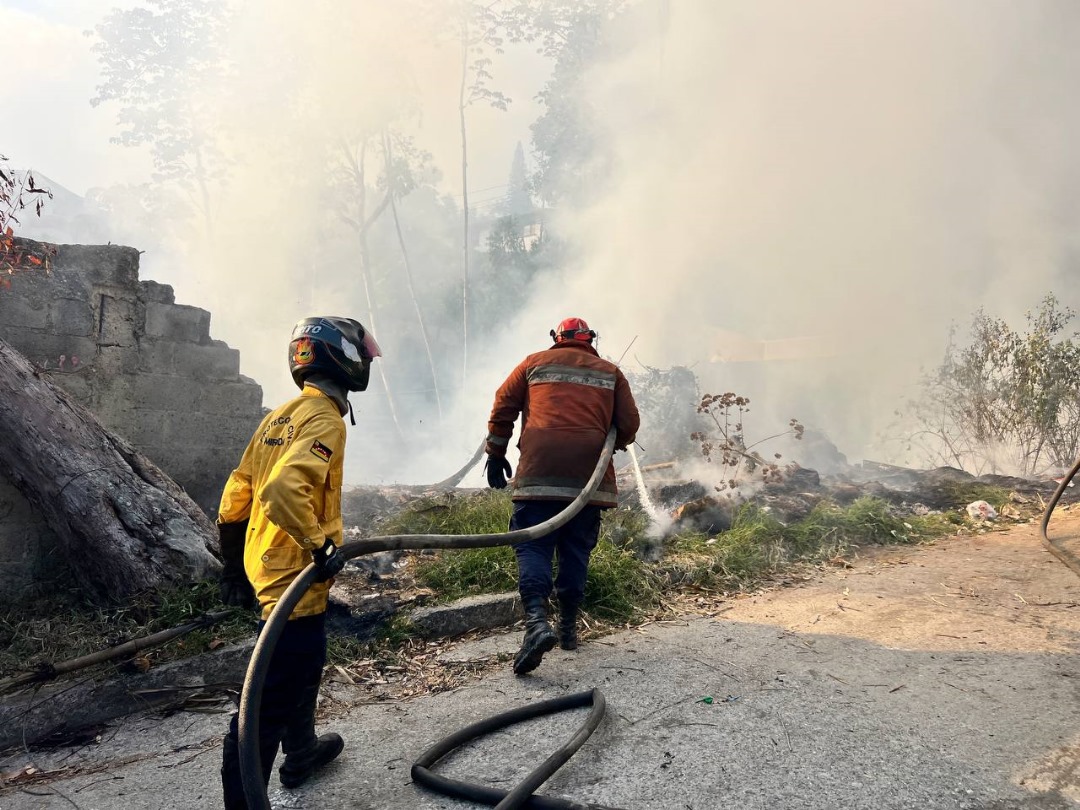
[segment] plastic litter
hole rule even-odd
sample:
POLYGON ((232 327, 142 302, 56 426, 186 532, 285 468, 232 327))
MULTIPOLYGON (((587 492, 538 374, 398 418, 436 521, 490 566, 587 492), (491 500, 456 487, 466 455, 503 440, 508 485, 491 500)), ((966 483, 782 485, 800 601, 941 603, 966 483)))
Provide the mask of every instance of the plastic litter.
POLYGON ((971 502, 966 508, 967 513, 972 519, 979 520, 992 520, 996 519, 998 515, 994 507, 984 500, 971 502))

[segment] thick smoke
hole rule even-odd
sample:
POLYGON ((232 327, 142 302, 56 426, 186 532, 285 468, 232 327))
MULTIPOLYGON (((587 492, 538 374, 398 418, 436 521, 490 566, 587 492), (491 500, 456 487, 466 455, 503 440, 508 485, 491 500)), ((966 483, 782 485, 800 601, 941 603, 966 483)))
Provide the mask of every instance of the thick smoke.
POLYGON ((647 365, 694 364, 707 390, 738 390, 762 405, 754 427, 763 433, 793 414, 828 431, 854 459, 882 451, 872 440, 925 368, 940 360, 951 320, 964 328, 976 307, 1016 322, 1051 289, 1068 305, 1080 305, 1077 273, 1080 107, 1075 91, 1080 10, 1074 3, 898 2, 702 2, 671 3, 666 26, 643 14, 637 42, 618 62, 598 67, 588 83, 591 104, 604 112, 600 130, 618 168, 606 193, 583 211, 561 211, 560 227, 574 235, 581 254, 540 305, 545 313, 556 303, 582 313, 622 346, 637 333, 633 354, 647 365), (709 362, 715 358, 748 359, 766 350, 790 351, 792 338, 802 338, 804 359, 758 363, 709 362))
MULTIPOLYGON (((422 346, 407 307, 374 312, 385 368, 399 396, 408 442, 398 442, 375 391, 354 398, 362 418, 349 447, 351 481, 432 481, 450 474, 482 439, 494 389, 525 353, 545 347, 548 331, 562 316, 584 316, 601 334, 600 351, 627 368, 691 365, 705 392, 738 391, 756 404, 748 430, 765 435, 795 416, 827 432, 853 460, 888 453, 875 439, 926 368, 940 360, 951 320, 963 329, 975 308, 1016 322, 1049 291, 1080 309, 1077 285, 1080 105, 1075 92, 1080 8, 1071 2, 821 0, 814 3, 639 0, 615 27, 618 39, 580 85, 607 176, 580 199, 548 212, 548 227, 570 244, 566 266, 522 292, 528 304, 494 322, 474 323, 467 379, 460 359, 460 163, 457 103, 460 57, 449 14, 460 4, 387 0, 236 3, 224 73, 190 98, 226 161, 227 171, 211 190, 212 229, 195 220, 166 249, 152 229, 144 240, 143 275, 177 285, 178 300, 212 310, 214 335, 241 349, 244 372, 262 384, 271 407, 294 391, 283 360, 285 338, 295 320, 319 311, 368 318, 359 272, 357 236, 342 224, 340 160, 364 138, 389 128, 431 155, 399 207, 439 364, 444 414, 437 415, 422 346)), ((476 193, 505 181, 514 147, 540 111, 534 99, 551 66, 524 47, 492 55, 493 85, 515 98, 508 113, 477 104, 469 108, 471 183, 476 193)), ((385 216, 369 241, 379 263, 372 290, 380 301, 406 301, 391 222, 385 216)), ((369 212, 378 201, 379 155, 369 152, 369 212)), ((60 26, 74 53, 73 26, 60 26)), ((85 102, 91 81, 74 82, 85 102)), ((52 61, 48 78, 68 62, 52 61)))

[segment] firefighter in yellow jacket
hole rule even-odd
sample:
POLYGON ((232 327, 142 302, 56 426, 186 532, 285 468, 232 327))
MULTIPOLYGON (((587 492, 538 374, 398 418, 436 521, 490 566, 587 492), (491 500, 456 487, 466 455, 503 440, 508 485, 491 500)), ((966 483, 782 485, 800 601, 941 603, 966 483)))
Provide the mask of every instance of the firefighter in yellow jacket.
MULTIPOLYGON (((221 597, 228 604, 251 607, 257 599, 264 623, 285 590, 311 561, 320 568, 319 579, 296 606, 276 647, 267 673, 260 713, 260 746, 264 783, 268 784, 279 744, 286 757, 278 773, 283 787, 297 787, 341 753, 345 743, 338 734, 315 735, 314 715, 326 652, 325 618, 331 581, 345 563, 337 548, 342 536, 341 493, 346 434, 343 416, 351 411, 348 393, 367 389, 371 361, 382 354, 372 335, 354 319, 315 316, 295 325, 289 347, 290 372, 302 393, 265 416, 226 485, 220 503, 218 522, 224 568, 221 581, 221 597)), ((247 810, 239 765, 238 718, 234 713, 223 747, 222 779, 225 810, 247 810)))
MULTIPOLYGON (((505 456, 517 417, 521 416, 519 468, 513 482, 511 531, 538 525, 562 511, 585 487, 598 460, 610 427, 616 428, 616 449, 627 449, 640 425, 640 417, 627 380, 617 365, 600 357, 593 345, 596 334, 582 318, 566 318, 550 333, 554 345, 525 357, 497 390, 489 421, 486 472, 490 487, 504 489, 512 470, 505 456)), ((599 537, 601 510, 618 505, 614 465, 609 463, 599 487, 590 502, 563 527, 538 539, 517 544, 514 548, 518 563, 518 585, 526 619, 526 634, 512 666, 520 676, 534 670, 557 640, 563 650, 577 649, 577 615, 584 596, 589 559, 599 537), (560 608, 557 638, 548 621, 547 604, 554 586, 560 608), (553 558, 558 555, 558 576, 553 578, 553 558)))

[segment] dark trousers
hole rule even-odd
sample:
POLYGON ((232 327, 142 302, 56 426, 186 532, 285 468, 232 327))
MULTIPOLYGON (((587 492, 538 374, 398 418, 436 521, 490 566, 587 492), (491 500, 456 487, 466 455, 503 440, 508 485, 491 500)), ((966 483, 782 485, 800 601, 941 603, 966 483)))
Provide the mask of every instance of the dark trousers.
MULTIPOLYGON (((321 677, 326 658, 325 613, 288 621, 271 658, 264 687, 259 717, 259 742, 264 784, 269 784, 273 763, 280 745, 286 756, 307 751, 315 745, 314 716, 321 677)), ((247 810, 239 764, 238 714, 233 714, 223 745, 222 780, 225 810, 247 810)))
MULTIPOLYGON (((517 556, 519 590, 523 603, 536 598, 549 599, 554 586, 560 605, 579 605, 583 599, 590 556, 598 541, 601 518, 601 507, 588 505, 563 527, 539 539, 518 544, 513 547, 517 556), (557 553, 558 573, 553 582, 553 556, 557 553)), ((509 528, 513 530, 531 527, 550 519, 563 510, 569 503, 560 501, 517 501, 514 506, 509 528)))

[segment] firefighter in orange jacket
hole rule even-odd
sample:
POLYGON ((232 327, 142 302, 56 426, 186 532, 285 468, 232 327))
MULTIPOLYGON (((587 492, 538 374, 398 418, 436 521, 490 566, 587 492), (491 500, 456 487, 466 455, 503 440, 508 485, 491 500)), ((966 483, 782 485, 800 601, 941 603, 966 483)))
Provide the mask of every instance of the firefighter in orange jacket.
MULTIPOLYGON (((260 713, 260 746, 264 784, 268 784, 279 743, 286 757, 278 773, 283 787, 297 787, 341 753, 345 743, 338 734, 315 735, 314 715, 326 652, 325 618, 331 581, 345 563, 337 548, 342 536, 341 493, 346 435, 343 416, 351 411, 347 394, 367 388, 371 361, 381 353, 372 335, 356 320, 332 317, 302 319, 294 328, 289 348, 290 372, 302 393, 264 417, 225 487, 220 504, 218 522, 224 567, 220 595, 227 604, 250 606, 257 598, 264 623, 287 587, 311 561, 321 569, 319 579, 296 606, 275 649, 268 669, 260 713)), ((238 717, 234 714, 223 747, 222 779, 225 810, 247 810, 239 766, 238 717)))
MULTIPOLYGON (((616 365, 600 357, 593 346, 596 335, 581 318, 566 318, 550 333, 555 345, 525 358, 498 389, 490 418, 485 470, 490 487, 504 489, 512 471, 505 456, 517 416, 522 415, 519 468, 512 482, 514 507, 509 530, 532 527, 556 515, 584 489, 598 460, 609 428, 616 427, 616 448, 625 450, 634 439, 641 420, 626 378, 616 365)), ((564 650, 577 648, 576 619, 584 593, 589 558, 598 541, 602 509, 618 505, 614 466, 610 464, 593 499, 566 525, 545 537, 516 545, 519 590, 527 620, 524 641, 514 660, 514 672, 522 675, 535 669, 557 641, 564 650), (558 639, 548 622, 547 606, 554 585, 559 603, 558 639), (553 582, 552 560, 558 553, 558 575, 553 582)))

